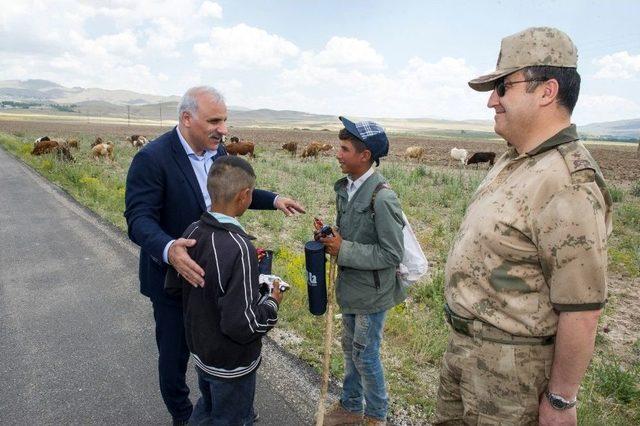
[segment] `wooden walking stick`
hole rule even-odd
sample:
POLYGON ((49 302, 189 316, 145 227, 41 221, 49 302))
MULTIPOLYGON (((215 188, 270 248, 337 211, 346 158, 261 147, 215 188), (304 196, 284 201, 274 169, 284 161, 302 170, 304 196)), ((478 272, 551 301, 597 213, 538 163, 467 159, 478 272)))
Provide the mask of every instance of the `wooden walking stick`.
POLYGON ((336 260, 336 256, 331 256, 330 261, 327 298, 328 298, 327 309, 325 319, 324 341, 323 358, 323 372, 321 386, 321 391, 316 413, 316 426, 322 426, 325 412, 325 403, 328 391, 328 387, 330 370, 330 361, 332 348, 333 326, 333 310, 334 288, 337 270, 336 260))

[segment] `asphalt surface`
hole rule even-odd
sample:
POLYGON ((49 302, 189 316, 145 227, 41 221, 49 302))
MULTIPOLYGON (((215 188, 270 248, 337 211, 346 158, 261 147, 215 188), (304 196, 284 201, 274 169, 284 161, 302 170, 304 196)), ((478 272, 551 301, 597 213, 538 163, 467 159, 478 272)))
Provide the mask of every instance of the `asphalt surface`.
MULTIPOLYGON (((0 425, 31 424, 38 425, 61 424, 87 425, 91 424, 150 425, 172 424, 160 396, 157 377, 157 353, 151 304, 147 298, 139 294, 137 276, 138 248, 119 231, 79 205, 60 189, 0 149, 0 239, 2 246, 0 257, 0 425)), ((255 405, 260 415, 259 425, 311 425, 318 395, 319 378, 309 367, 282 350, 270 340, 265 339, 264 360, 259 372, 255 405)), ((194 371, 190 365, 189 374, 192 402, 199 396, 194 371)))

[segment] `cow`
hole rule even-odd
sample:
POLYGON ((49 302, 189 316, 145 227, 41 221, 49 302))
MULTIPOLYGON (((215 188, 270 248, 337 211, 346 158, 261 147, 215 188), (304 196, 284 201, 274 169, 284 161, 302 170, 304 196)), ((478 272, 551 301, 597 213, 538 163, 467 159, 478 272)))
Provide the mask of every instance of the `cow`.
POLYGON ((290 153, 292 157, 296 156, 297 152, 298 143, 296 142, 290 142, 282 145, 282 148, 290 153))
POLYGON ((79 149, 79 140, 74 138, 70 139, 69 138, 66 142, 66 145, 70 148, 74 148, 79 149))
POLYGON ((411 146, 406 149, 405 154, 407 158, 412 158, 416 159, 420 161, 425 151, 424 147, 418 146, 411 146))
POLYGON ((459 149, 455 147, 453 148, 452 148, 450 152, 450 156, 449 165, 451 164, 451 159, 458 160, 460 161, 462 165, 465 165, 465 161, 468 156, 468 151, 465 149, 459 149))
POLYGON ((71 154, 68 143, 67 143, 60 145, 55 148, 55 152, 56 158, 60 161, 70 162, 74 162, 75 160, 71 154))
POLYGON ((128 136, 126 140, 131 143, 132 146, 137 148, 138 150, 140 149, 149 142, 147 138, 141 135, 133 135, 129 137, 128 136))
POLYGON ((328 152, 332 150, 333 148, 334 147, 330 144, 326 143, 321 145, 320 151, 324 152, 328 152))
POLYGON ((476 164, 476 168, 478 168, 478 164, 488 162, 492 166, 494 165, 496 154, 495 152, 476 152, 466 159, 466 165, 472 164, 476 164))
MULTIPOLYGON (((247 141, 241 141, 243 142, 237 141, 239 142, 234 142, 225 145, 226 150, 228 154, 233 155, 247 155, 251 158, 254 158, 254 153, 255 143, 247 141)), ((230 139, 233 141, 233 137, 230 139)))
POLYGON ((58 141, 51 140, 47 138, 47 140, 41 140, 35 143, 33 150, 31 151, 31 155, 37 156, 54 152, 60 145, 58 141))
POLYGON ((306 146, 302 152, 301 157, 304 158, 312 157, 317 158, 318 155, 321 150, 322 146, 323 145, 317 142, 312 142, 306 146))
POLYGON ((100 143, 92 147, 92 151, 91 154, 93 159, 96 160, 102 157, 106 159, 113 160, 113 142, 109 141, 105 143, 100 143))
POLYGON ((95 141, 91 144, 91 146, 92 148, 99 144, 105 143, 101 137, 96 137, 95 141))

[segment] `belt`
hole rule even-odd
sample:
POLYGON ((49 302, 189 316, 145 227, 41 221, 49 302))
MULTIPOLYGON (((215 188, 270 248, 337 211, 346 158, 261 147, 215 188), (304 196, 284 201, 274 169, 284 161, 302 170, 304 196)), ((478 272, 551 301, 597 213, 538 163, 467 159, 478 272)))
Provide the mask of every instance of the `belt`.
POLYGON ((533 337, 521 336, 513 335, 495 327, 483 321, 466 318, 456 315, 445 302, 444 308, 445 316, 447 321, 455 331, 466 336, 496 343, 516 345, 552 345, 555 341, 555 336, 533 337))

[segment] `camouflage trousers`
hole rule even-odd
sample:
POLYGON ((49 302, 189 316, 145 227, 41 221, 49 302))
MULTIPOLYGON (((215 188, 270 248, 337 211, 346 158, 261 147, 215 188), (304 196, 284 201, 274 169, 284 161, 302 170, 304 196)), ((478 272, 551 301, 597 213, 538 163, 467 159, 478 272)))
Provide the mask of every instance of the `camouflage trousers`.
POLYGON ((539 397, 546 388, 550 375, 554 345, 525 345, 496 343, 466 336, 451 330, 447 350, 444 356, 441 369, 434 425, 538 425, 539 397))

